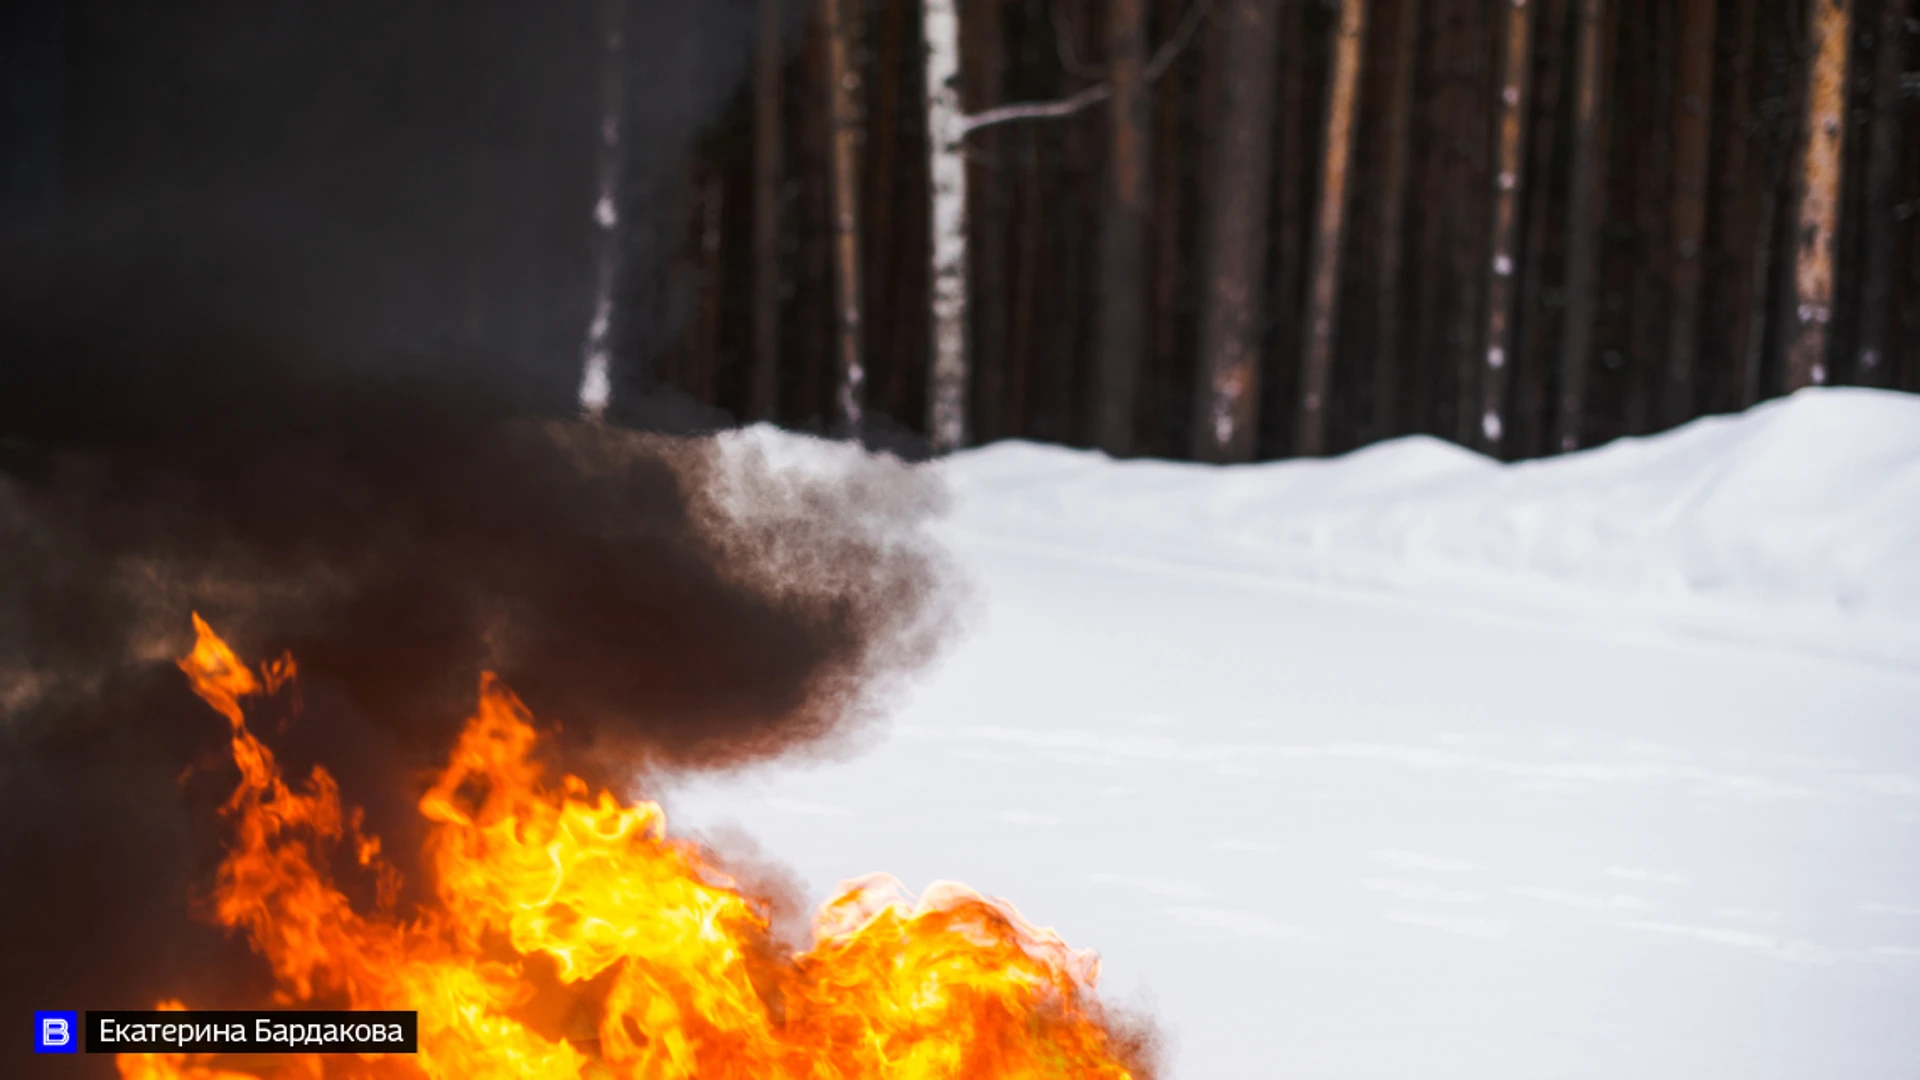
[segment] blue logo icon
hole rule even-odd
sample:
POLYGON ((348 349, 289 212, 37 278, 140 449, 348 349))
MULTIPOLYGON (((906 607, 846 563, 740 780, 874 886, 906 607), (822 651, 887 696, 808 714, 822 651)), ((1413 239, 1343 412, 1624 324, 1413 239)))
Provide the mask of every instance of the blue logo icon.
POLYGON ((34 1013, 35 1035, 35 1052, 41 1054, 72 1054, 78 1051, 80 1030, 77 1011, 38 1011, 34 1013))

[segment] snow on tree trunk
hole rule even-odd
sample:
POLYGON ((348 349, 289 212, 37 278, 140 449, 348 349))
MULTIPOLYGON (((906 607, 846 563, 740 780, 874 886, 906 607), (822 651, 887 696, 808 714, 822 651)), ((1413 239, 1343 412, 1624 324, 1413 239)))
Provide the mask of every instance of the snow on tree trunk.
POLYGON ((843 437, 859 439, 863 426, 864 386, 862 307, 858 206, 858 75, 853 68, 855 0, 824 0, 824 14, 828 37, 829 113, 831 120, 831 161, 837 320, 836 428, 843 437))
POLYGON ((1296 430, 1296 453, 1303 456, 1321 455, 1325 448, 1325 416, 1331 380, 1350 169, 1353 130, 1366 25, 1365 0, 1342 0, 1328 84, 1320 201, 1314 235, 1301 392, 1296 430))
POLYGON ((1212 171, 1205 240, 1199 374, 1193 432, 1193 455, 1200 460, 1222 462, 1251 460, 1257 447, 1260 316, 1267 235, 1276 67, 1274 60, 1280 0, 1225 0, 1218 29, 1224 49, 1217 155, 1212 171))
POLYGON ((593 211, 594 224, 595 272, 592 314, 583 348, 581 380, 578 391, 578 404, 585 415, 597 419, 603 415, 611 397, 610 373, 614 287, 619 265, 621 229, 619 199, 626 72, 624 30, 626 0, 605 0, 600 135, 597 169, 597 196, 593 211))
POLYGON ((1509 0, 1503 35, 1503 65, 1498 106, 1497 166, 1494 178, 1493 215, 1487 283, 1484 368, 1481 373, 1481 399, 1480 446, 1489 453, 1501 450, 1506 432, 1506 394, 1513 357, 1517 257, 1530 72, 1533 5, 1530 0, 1509 0))
POLYGON ((1569 214, 1566 283, 1567 306, 1559 368, 1555 444, 1562 453, 1579 449, 1585 418, 1585 390, 1591 355, 1597 281, 1597 226, 1604 217, 1605 161, 1600 133, 1607 48, 1604 38, 1611 25, 1604 0, 1580 0, 1576 74, 1573 172, 1569 214))
POLYGON ((1848 46, 1851 0, 1814 0, 1808 24, 1808 69, 1805 82, 1804 122, 1795 241, 1795 304, 1786 353, 1786 387, 1788 391, 1828 382, 1827 331, 1833 299, 1834 254, 1840 195, 1840 174, 1844 144, 1848 46))
POLYGON ((962 153, 965 134, 959 92, 959 27, 956 0, 926 0, 923 15, 925 41, 932 210, 932 360, 930 377, 928 430, 935 452, 946 453, 962 447, 967 439, 966 395, 969 372, 967 332, 968 293, 967 272, 966 168, 962 153))

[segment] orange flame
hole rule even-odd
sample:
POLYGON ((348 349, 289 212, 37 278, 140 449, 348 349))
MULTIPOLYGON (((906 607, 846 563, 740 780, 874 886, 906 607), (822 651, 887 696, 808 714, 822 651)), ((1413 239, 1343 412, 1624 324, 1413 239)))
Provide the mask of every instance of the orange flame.
MULTIPOLYGON (((551 785, 532 756, 539 737, 523 704, 493 675, 482 677, 478 708, 418 809, 430 824, 425 854, 435 899, 405 918, 392 909, 400 880, 352 814, 343 816, 336 783, 320 767, 299 787, 286 784, 271 752, 246 729, 242 700, 277 688, 295 674, 290 657, 252 673, 196 614, 197 644, 179 664, 200 696, 229 720, 241 782, 225 806, 235 833, 212 894, 212 916, 242 932, 272 969, 278 1004, 419 1010, 418 1055, 277 1058, 273 1075, 323 1077, 738 1079, 1063 1077, 1131 1080, 1139 1068, 1092 993, 1098 962, 999 902, 956 884, 935 884, 914 904, 895 880, 880 874, 847 884, 815 914, 813 946, 797 953, 774 944, 765 903, 748 895, 691 842, 670 838, 657 803, 626 804, 570 774, 551 785), (380 883, 373 911, 357 910, 327 867, 326 850, 342 846, 380 883)), ((253 1080, 203 1055, 121 1055, 123 1080, 253 1080)))

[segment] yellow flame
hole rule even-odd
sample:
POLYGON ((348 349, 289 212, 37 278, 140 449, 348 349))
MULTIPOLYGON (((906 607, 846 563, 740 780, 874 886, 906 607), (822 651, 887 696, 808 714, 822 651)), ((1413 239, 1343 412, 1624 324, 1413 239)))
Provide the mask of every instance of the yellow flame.
MULTIPOLYGON (((1092 992, 1098 963, 1006 905, 954 884, 935 884, 915 903, 894 879, 879 874, 847 884, 815 914, 813 945, 799 952, 781 948, 769 932, 769 904, 744 892, 697 845, 670 837, 657 803, 628 804, 570 774, 550 783, 534 756, 539 737, 526 707, 493 675, 481 679, 478 707, 418 809, 429 824, 425 852, 434 899, 406 917, 392 910, 399 880, 353 814, 343 816, 337 786, 323 768, 293 787, 245 724, 242 700, 274 689, 294 675, 290 658, 253 674, 196 614, 197 644, 180 663, 198 694, 229 720, 240 783, 225 807, 235 833, 212 895, 215 920, 243 932, 274 975, 277 1005, 419 1010, 418 1055, 280 1059, 275 1076, 689 1080, 1053 1078, 1128 1080, 1137 1073, 1092 992), (329 871, 324 853, 341 844, 379 879, 379 901, 359 911, 329 871)), ((118 1061, 123 1080, 254 1080, 205 1057, 124 1054, 118 1061)))

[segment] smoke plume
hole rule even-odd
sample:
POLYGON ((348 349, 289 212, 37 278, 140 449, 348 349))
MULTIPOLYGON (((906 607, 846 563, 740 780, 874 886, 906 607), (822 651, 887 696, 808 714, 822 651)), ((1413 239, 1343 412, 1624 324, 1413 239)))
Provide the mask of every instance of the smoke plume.
POLYGON ((159 993, 219 994, 235 965, 231 946, 194 927, 188 901, 219 852, 214 806, 230 784, 223 723, 192 696, 170 662, 190 645, 189 613, 197 610, 249 657, 291 651, 303 667, 301 716, 277 741, 294 772, 322 760, 402 852, 418 782, 466 715, 480 671, 498 670, 541 717, 560 723, 570 767, 606 773, 610 766, 722 767, 832 742, 874 711, 892 680, 929 657, 944 629, 940 565, 921 526, 939 506, 938 491, 913 470, 847 455, 831 473, 771 467, 743 440, 668 438, 526 412, 496 385, 458 382, 455 363, 382 378, 338 370, 292 345, 210 329, 171 297, 116 293, 93 281, 6 311, 0 341, 9 359, 0 387, 0 863, 10 880, 0 918, 1 952, 37 974, 8 992, 86 1007, 137 1006, 159 993))
MULTIPOLYGON (((0 953, 7 963, 0 1018, 22 1032, 30 1009, 143 1007, 172 994, 205 1008, 258 1002, 264 984, 249 951, 193 914, 222 850, 217 806, 234 785, 224 722, 193 696, 171 661, 189 645, 196 610, 248 658, 293 652, 302 669, 290 725, 263 733, 293 776, 322 761, 394 854, 418 850, 413 800, 469 708, 481 670, 496 670, 559 735, 564 766, 619 783, 637 768, 716 768, 842 746, 944 639, 950 590, 924 526, 941 505, 938 487, 916 470, 822 448, 827 465, 777 468, 745 438, 681 438, 586 423, 570 416, 589 290, 586 251, 600 22, 595 4, 230 4, 145 5, 105 1, 66 5, 64 189, 56 215, 0 230, 0 953)), ((700 23, 721 28, 673 91, 639 95, 636 198, 659 188, 684 140, 722 101, 739 74, 736 5, 635 3, 636 79, 658 76, 646 50, 683 56, 700 23)), ((7 1042, 8 1075, 36 1067, 18 1039, 7 1042)), ((110 1061, 62 1062, 64 1076, 110 1074, 110 1061)))

